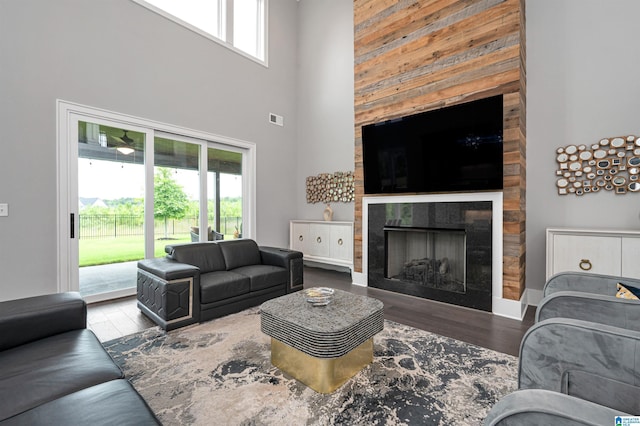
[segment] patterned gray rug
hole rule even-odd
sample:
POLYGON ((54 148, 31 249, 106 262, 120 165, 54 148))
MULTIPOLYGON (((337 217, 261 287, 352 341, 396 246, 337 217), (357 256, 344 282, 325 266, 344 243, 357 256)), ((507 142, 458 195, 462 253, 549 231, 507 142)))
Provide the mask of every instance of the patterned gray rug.
POLYGON ((107 349, 136 388, 165 425, 209 424, 250 425, 402 425, 479 425, 496 401, 516 388, 517 358, 385 320, 385 329, 374 337, 374 362, 331 395, 320 394, 282 373, 270 364, 270 338, 260 331, 260 317, 258 307, 223 318, 166 333, 156 328, 105 343, 107 349))

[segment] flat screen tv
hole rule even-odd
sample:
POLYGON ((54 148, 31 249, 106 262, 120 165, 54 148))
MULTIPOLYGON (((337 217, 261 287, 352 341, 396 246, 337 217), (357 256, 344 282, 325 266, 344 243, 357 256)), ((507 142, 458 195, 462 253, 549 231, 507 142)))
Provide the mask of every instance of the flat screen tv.
POLYGON ((366 194, 459 192, 489 190, 501 190, 503 185, 503 102, 501 95, 373 124, 362 126, 362 137, 364 177, 364 189, 366 194))

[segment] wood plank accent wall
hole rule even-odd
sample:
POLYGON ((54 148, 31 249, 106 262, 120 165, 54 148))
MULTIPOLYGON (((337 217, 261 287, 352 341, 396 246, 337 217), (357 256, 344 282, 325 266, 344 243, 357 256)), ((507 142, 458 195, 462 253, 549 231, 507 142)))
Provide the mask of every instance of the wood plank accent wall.
POLYGON ((504 100, 504 185, 503 298, 519 300, 524 290, 525 264, 526 110, 525 35, 524 0, 354 0, 355 142, 355 166, 356 186, 354 267, 357 272, 362 272, 362 219, 363 175, 361 126, 368 124, 501 94, 504 100))

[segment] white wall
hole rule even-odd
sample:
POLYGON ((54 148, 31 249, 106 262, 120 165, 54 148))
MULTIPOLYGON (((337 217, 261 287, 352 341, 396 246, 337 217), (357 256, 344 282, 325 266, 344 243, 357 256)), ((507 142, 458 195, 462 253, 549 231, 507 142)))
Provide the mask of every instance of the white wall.
POLYGON ((296 210, 296 198, 289 196, 299 189, 291 177, 296 175, 296 124, 297 2, 293 0, 270 0, 269 44, 278 48, 269 51, 269 68, 263 67, 128 0, 91 1, 81 0, 2 0, 0 6, 0 202, 9 203, 10 217, 0 217, 0 300, 58 291, 56 285, 56 98, 253 142, 257 144, 257 241, 263 244, 286 246, 288 242, 288 221, 296 210), (285 127, 280 127, 267 123, 269 111, 285 116, 285 127))
MULTIPOLYGON (((298 89, 297 108, 298 112, 297 135, 297 167, 295 176, 296 188, 297 219, 323 220, 324 203, 306 204, 305 177, 319 174, 354 170, 354 95, 353 2, 342 0, 300 0, 298 20, 299 37, 298 89)), ((354 221, 354 203, 331 203, 335 220, 354 221)))
POLYGON ((527 259, 526 288, 541 289, 545 278, 545 227, 573 227, 631 229, 640 229, 640 194, 616 195, 612 192, 604 191, 579 197, 572 195, 558 196, 555 184, 555 149, 571 144, 594 144, 604 137, 627 135, 640 135, 640 90, 637 18, 640 14, 640 2, 633 0, 530 0, 526 2, 527 36, 527 230, 527 259))

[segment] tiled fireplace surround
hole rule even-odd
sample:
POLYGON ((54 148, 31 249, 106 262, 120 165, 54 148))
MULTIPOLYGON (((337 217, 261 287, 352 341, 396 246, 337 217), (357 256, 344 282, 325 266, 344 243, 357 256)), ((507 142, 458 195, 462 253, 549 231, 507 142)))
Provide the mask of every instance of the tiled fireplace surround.
MULTIPOLYGON (((503 192, 479 192, 477 193, 457 193, 417 195, 372 196, 363 198, 362 235, 362 244, 363 254, 362 273, 354 273, 353 280, 355 285, 370 286, 373 280, 380 281, 381 277, 380 261, 372 261, 378 265, 368 266, 371 261, 369 239, 372 234, 374 239, 380 237, 382 230, 376 230, 371 233, 369 228, 370 224, 381 225, 379 217, 370 217, 371 211, 378 215, 385 204, 438 203, 462 203, 489 202, 492 217, 491 224, 491 249, 490 308, 483 308, 499 315, 517 319, 522 319, 522 302, 503 298, 502 292, 503 230, 503 192)), ((419 219, 413 226, 430 228, 434 225, 419 219)), ((395 286, 390 281, 382 279, 389 286, 395 286)), ((384 256, 384 249, 375 256, 384 256)), ((438 226, 446 227, 440 220, 438 226)), ((453 227, 460 226, 453 223, 453 227)), ((422 207, 416 210, 423 211, 422 207)), ((489 269, 489 264, 484 266, 489 269)), ((444 299, 448 298, 445 294, 444 299)))

